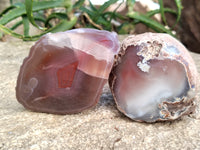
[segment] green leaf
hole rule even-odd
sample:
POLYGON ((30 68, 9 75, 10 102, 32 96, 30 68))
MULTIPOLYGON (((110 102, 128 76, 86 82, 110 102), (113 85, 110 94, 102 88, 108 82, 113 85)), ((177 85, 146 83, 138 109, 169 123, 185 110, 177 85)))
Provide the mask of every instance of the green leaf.
POLYGON ((14 30, 23 23, 22 19, 21 21, 19 21, 13 25, 13 26, 9 29, 14 30))
POLYGON ((44 23, 45 23, 46 20, 41 16, 36 16, 34 17, 35 21, 40 21, 44 23))
POLYGON ((100 6, 98 10, 100 12, 98 13, 103 13, 110 5, 115 3, 119 0, 110 0, 106 2, 101 6, 100 6))
POLYGON ((157 0, 159 1, 160 9, 161 16, 164 23, 167 24, 165 16, 164 12, 165 13, 163 4, 163 0, 157 0))
POLYGON ((105 27, 107 30, 111 30, 111 25, 110 21, 106 20, 106 18, 103 18, 101 15, 95 23, 97 23, 97 24, 105 26, 105 27))
POLYGON ((4 26, 0 24, 0 31, 4 32, 4 33, 12 36, 20 39, 23 39, 23 35, 19 34, 4 26))
POLYGON ((70 29, 76 24, 77 20, 77 18, 76 17, 72 18, 69 22, 68 20, 63 20, 58 24, 54 27, 48 30, 47 32, 51 32, 54 33, 62 31, 65 31, 70 29))
POLYGON ((13 5, 11 6, 10 6, 2 11, 0 15, 0 17, 1 17, 9 11, 17 7, 13 5))
MULTIPOLYGON (((115 12, 114 14, 114 18, 118 18, 122 20, 127 20, 127 17, 119 13, 115 12)), ((106 12, 102 15, 107 16, 107 15, 112 16, 113 14, 113 12, 106 12)))
POLYGON ((173 28, 179 21, 181 17, 181 11, 183 7, 182 8, 181 0, 175 0, 175 1, 177 8, 177 18, 175 24, 174 23, 173 28))
POLYGON ((89 1, 89 3, 91 10, 96 12, 97 10, 97 8, 92 4, 90 0, 89 1))
POLYGON ((22 16, 23 21, 24 33, 25 36, 29 36, 29 21, 27 16, 25 15, 22 16))
MULTIPOLYGON (((149 18, 155 15, 156 14, 160 13, 160 9, 155 9, 157 10, 153 10, 146 13, 145 16, 149 18)), ((177 14, 177 12, 176 11, 169 8, 164 8, 164 10, 163 8, 164 12, 168 12, 173 14, 177 14)), ((140 22, 139 20, 134 20, 133 22, 136 24, 140 22)))
POLYGON ((26 12, 28 19, 31 23, 32 25, 39 29, 43 30, 47 29, 42 27, 41 27, 36 24, 33 16, 32 6, 33 8, 32 4, 33 6, 33 0, 25 0, 25 4, 26 12))
POLYGON ((124 2, 123 0, 122 2, 118 4, 118 5, 114 10, 111 15, 109 21, 111 24, 112 19, 116 19, 117 17, 116 16, 116 12, 119 8, 124 2))
POLYGON ((175 35, 170 31, 171 30, 165 28, 163 25, 152 19, 144 15, 137 13, 130 13, 126 14, 129 15, 127 16, 133 19, 137 19, 138 21, 143 23, 149 27, 157 32, 165 32, 173 36, 175 35))
POLYGON ((62 19, 66 19, 64 20, 69 19, 67 15, 68 14, 62 13, 51 13, 53 14, 49 15, 45 22, 45 26, 48 26, 50 20, 55 18, 62 19))
POLYGON ((16 8, 16 9, 10 11, 6 14, 0 19, 0 24, 4 25, 8 23, 8 22, 13 20, 18 17, 19 17, 24 14, 25 14, 25 9, 21 7, 20 8, 16 8))
POLYGON ((90 10, 84 7, 81 7, 80 10, 88 14, 90 17, 95 18, 96 17, 96 13, 94 13, 90 10))
MULTIPOLYGON (((26 12, 25 5, 23 3, 19 3, 17 8, 10 10, 8 13, 4 14, 4 16, 0 18, 0 24, 4 25, 18 17, 22 16, 22 15, 26 14, 26 12)), ((41 10, 52 8, 59 7, 61 7, 65 6, 65 0, 59 0, 55 1, 39 1, 35 2, 34 0, 33 5, 33 10, 31 11, 35 12, 41 10)))
POLYGON ((59 32, 61 31, 65 31, 70 29, 73 28, 73 27, 76 23, 77 22, 77 18, 76 17, 72 18, 70 21, 64 20, 63 20, 58 24, 52 28, 48 30, 47 30, 44 32, 38 35, 32 36, 28 36, 23 38, 24 41, 33 41, 37 40, 43 35, 50 32, 53 33, 59 32))
MULTIPOLYGON (((160 9, 158 9, 150 11, 145 14, 147 17, 151 17, 155 15, 156 14, 160 13, 160 9)), ((175 10, 168 8, 164 8, 163 11, 166 12, 174 14, 178 14, 177 13, 175 10)))
POLYGON ((54 27, 38 35, 32 36, 24 36, 15 32, 8 28, 0 24, 0 31, 4 32, 4 33, 20 39, 23 39, 25 41, 33 41, 37 40, 43 35, 49 32, 56 33, 54 32, 65 31, 71 29, 76 23, 77 22, 77 18, 75 17, 73 18, 69 21, 65 20, 63 20, 58 24, 54 27))
MULTIPOLYGON (((14 30, 22 24, 23 24, 23 20, 21 20, 17 22, 9 29, 14 30)), ((45 22, 44 18, 40 17, 35 17, 36 22, 37 21, 40 21, 44 23, 45 23, 45 22)))
POLYGON ((78 0, 73 6, 74 9, 78 9, 84 4, 85 0, 78 0))

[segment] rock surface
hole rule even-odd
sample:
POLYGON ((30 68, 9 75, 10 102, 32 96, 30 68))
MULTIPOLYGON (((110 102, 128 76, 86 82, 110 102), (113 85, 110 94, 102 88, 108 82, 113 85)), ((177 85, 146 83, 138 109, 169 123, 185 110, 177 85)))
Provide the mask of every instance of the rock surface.
MULTIPOLYGON (((164 150, 171 149, 176 150, 180 149, 185 150, 196 149, 200 149, 200 110, 199 103, 198 105, 196 114, 185 116, 178 120, 171 122, 153 123, 155 124, 140 123, 132 121, 119 112, 116 107, 107 85, 105 87, 100 101, 96 107, 75 115, 57 115, 32 112, 25 109, 22 105, 17 102, 15 95, 15 89, 18 72, 23 60, 28 54, 30 48, 33 44, 33 42, 0 42, 0 113, 0 150, 14 149, 16 150, 21 149, 34 150, 45 149, 49 150, 58 149, 72 150, 85 149, 94 150, 103 149, 107 150, 112 149, 122 150, 139 149, 153 149, 164 150)), ((199 72, 200 72, 200 54, 191 53, 191 54, 195 61, 199 72)), ((198 103, 200 102, 198 97, 198 103)), ((198 96, 200 95, 198 91, 198 96)))

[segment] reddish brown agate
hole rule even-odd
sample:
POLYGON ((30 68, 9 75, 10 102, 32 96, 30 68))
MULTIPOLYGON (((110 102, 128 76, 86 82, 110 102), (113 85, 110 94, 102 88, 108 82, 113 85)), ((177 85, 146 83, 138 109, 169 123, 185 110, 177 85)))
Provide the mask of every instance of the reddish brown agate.
POLYGON ((194 63, 186 48, 177 40, 169 35, 156 33, 146 33, 138 35, 133 35, 126 38, 123 42, 119 53, 116 58, 116 61, 110 75, 109 81, 110 87, 119 110, 133 120, 140 121, 150 122, 172 120, 176 119, 183 115, 189 114, 194 112, 197 87, 197 71, 194 63))
POLYGON ((119 43, 116 34, 105 31, 101 31, 93 29, 76 29, 74 30, 52 34, 48 34, 44 36, 31 48, 29 56, 25 58, 18 77, 16 89, 16 96, 19 102, 27 108, 34 111, 59 114, 74 113, 80 112, 95 105, 98 101, 103 87, 108 78, 113 63, 114 55, 119 51, 119 43))

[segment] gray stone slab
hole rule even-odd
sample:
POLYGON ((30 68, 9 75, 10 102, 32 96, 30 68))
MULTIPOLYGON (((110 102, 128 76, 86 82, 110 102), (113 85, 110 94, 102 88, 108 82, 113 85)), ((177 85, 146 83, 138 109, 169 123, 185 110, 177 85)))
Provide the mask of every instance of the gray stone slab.
MULTIPOLYGON (((200 109, 198 105, 196 114, 182 117, 181 119, 171 122, 166 122, 150 124, 134 122, 126 117, 117 110, 107 85, 105 87, 99 103, 92 109, 87 110, 81 113, 73 115, 57 115, 42 113, 38 113, 27 110, 20 104, 16 101, 15 92, 16 80, 20 66, 25 56, 26 57, 33 42, 0 42, 0 149, 3 150, 11 149, 16 150, 20 149, 31 150, 51 150, 61 149, 70 150, 89 149, 94 150, 104 149, 106 150, 111 149, 122 150, 139 149, 172 150, 185 149, 189 150, 200 149, 200 109)), ((199 72, 200 70, 200 55, 192 53, 191 54, 197 65, 199 72)))

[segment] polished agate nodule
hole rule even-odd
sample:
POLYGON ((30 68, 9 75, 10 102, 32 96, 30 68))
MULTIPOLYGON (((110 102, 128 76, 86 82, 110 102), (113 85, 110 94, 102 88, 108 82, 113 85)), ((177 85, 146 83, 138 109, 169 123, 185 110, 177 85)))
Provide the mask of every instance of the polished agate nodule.
POLYGON ((27 108, 34 111, 51 113, 62 114, 80 112, 95 105, 98 101, 103 87, 108 78, 110 72, 113 64, 115 54, 118 53, 119 48, 119 44, 116 33, 114 33, 92 29, 75 29, 70 31, 56 33, 52 34, 50 33, 42 37, 31 49, 28 57, 24 61, 21 67, 17 82, 16 91, 16 96, 19 102, 27 108))
POLYGON ((109 80, 110 87, 117 105, 118 109, 131 119, 138 121, 153 122, 157 121, 174 120, 185 114, 189 114, 194 111, 195 101, 195 96, 197 85, 197 71, 194 63, 186 48, 178 41, 174 38, 166 34, 152 33, 144 33, 144 34, 129 36, 123 42, 119 53, 116 58, 116 61, 110 75, 109 80))

